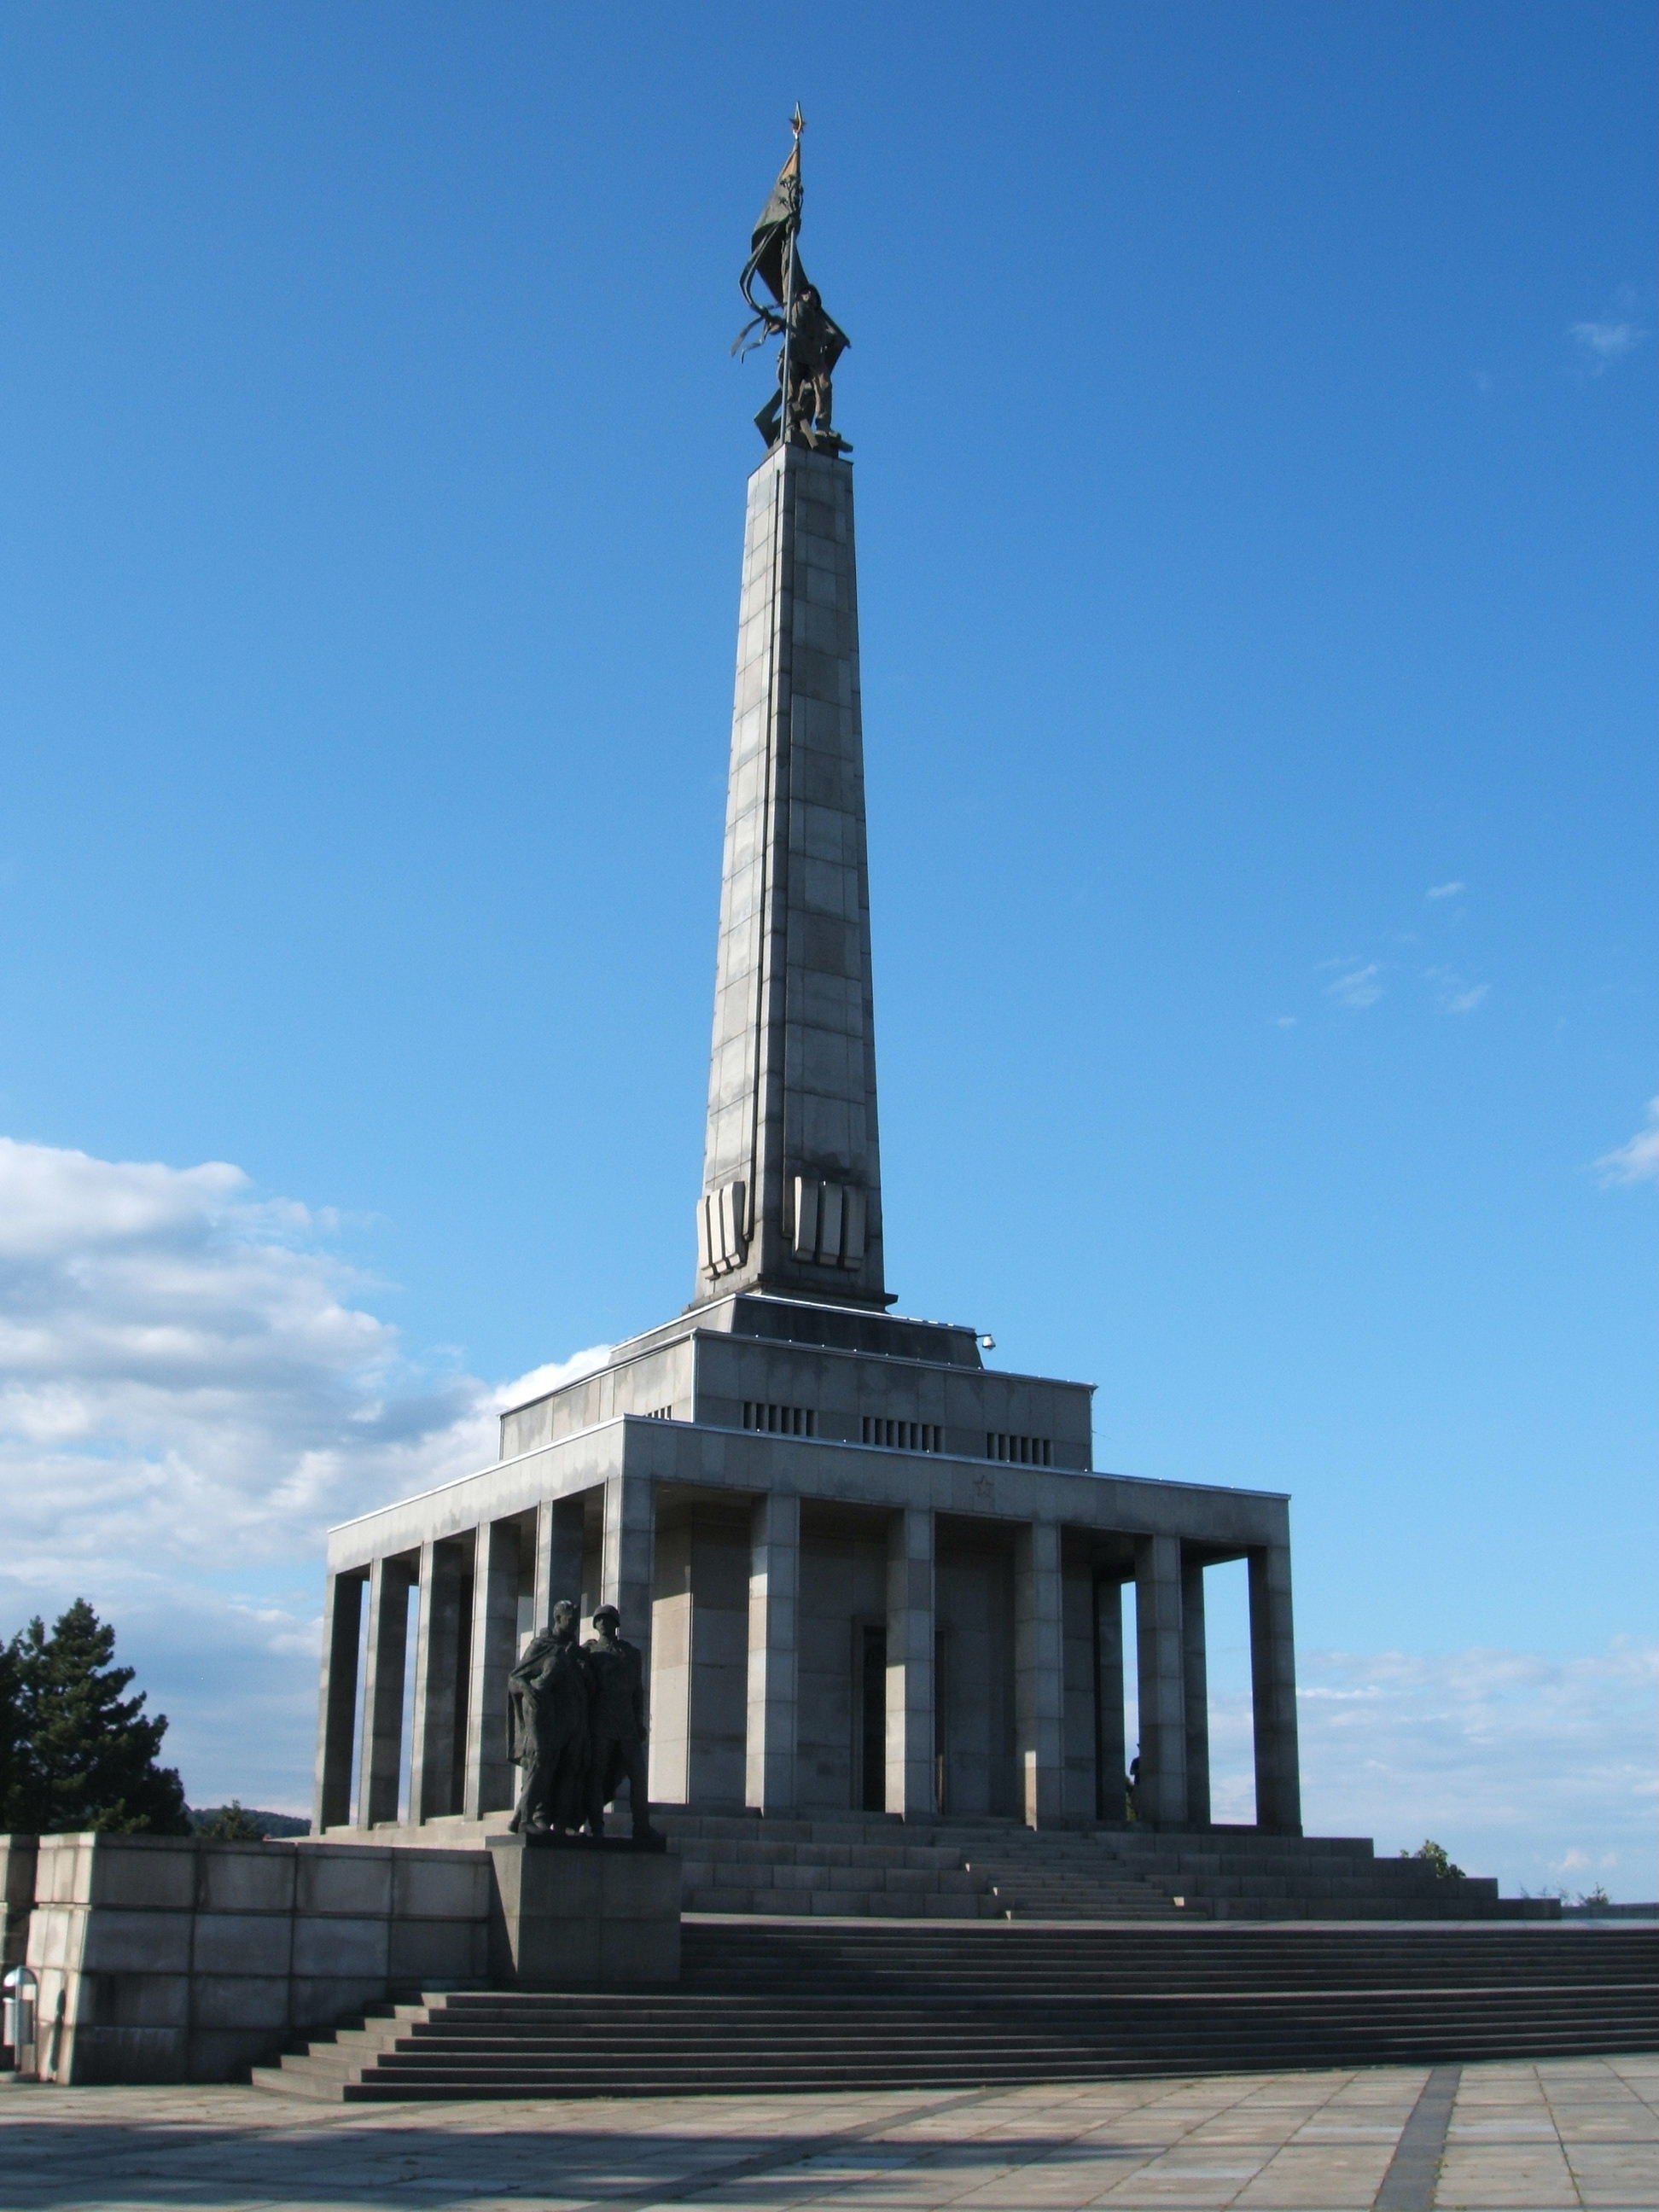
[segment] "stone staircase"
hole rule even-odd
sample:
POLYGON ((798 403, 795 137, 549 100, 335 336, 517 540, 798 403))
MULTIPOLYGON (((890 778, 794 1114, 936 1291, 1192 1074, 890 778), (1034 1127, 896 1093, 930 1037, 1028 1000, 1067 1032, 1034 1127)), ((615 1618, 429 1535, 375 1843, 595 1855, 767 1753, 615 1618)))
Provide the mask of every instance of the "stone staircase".
POLYGON ((1048 1928, 999 1922, 942 1925, 726 1918, 687 1923, 683 1984, 662 1993, 458 1991, 396 2007, 253 2074, 258 2087, 331 2101, 744 2094, 831 2089, 966 2088, 1006 2082, 1105 2079, 1127 2075, 1644 2052, 1659 2048, 1659 1929, 1611 1927, 1193 1925, 1048 1928))
POLYGON ((1103 1920, 1554 1917, 1553 1900, 1499 1899, 1496 1881, 1476 1878, 1441 1879, 1422 1861, 1377 1858, 1368 1839, 1267 1836, 1249 1828, 1179 1833, 1136 1827, 1029 1830, 1006 1820, 908 1820, 857 1813, 793 1819, 659 1807, 653 1816, 681 1848, 685 1911, 695 1913, 878 1918, 1103 1920))

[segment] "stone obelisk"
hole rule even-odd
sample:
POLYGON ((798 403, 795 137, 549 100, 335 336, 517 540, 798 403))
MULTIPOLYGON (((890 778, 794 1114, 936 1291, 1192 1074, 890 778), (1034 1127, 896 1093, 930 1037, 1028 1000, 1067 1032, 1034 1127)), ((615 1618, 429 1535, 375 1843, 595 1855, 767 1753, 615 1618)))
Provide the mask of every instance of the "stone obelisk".
POLYGON ((757 231, 744 289, 763 328, 782 336, 779 393, 757 419, 771 448, 749 482, 702 1196, 699 1205, 699 1302, 744 1289, 884 1310, 884 1276, 851 461, 830 422, 830 370, 847 343, 805 278, 795 243, 800 208, 798 142, 757 231), (778 303, 756 302, 750 285, 758 276, 778 303))

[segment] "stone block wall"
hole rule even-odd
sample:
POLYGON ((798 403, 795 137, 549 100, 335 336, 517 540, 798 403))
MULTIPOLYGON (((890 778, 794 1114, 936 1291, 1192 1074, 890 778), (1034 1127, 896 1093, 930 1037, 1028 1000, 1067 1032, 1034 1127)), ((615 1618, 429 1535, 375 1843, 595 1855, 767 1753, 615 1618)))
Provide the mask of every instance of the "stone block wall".
POLYGON ((28 1923, 34 1895, 38 1838, 31 1834, 0 1834, 0 1972, 24 1962, 28 1923))
POLYGON ((40 1979, 41 2074, 60 2083, 224 2081, 280 2052, 294 2038, 322 2033, 399 1987, 477 1984, 487 1979, 493 1886, 488 1854, 479 1850, 400 1850, 306 1843, 210 1844, 196 1838, 79 1834, 40 1838, 27 1957, 40 1979))

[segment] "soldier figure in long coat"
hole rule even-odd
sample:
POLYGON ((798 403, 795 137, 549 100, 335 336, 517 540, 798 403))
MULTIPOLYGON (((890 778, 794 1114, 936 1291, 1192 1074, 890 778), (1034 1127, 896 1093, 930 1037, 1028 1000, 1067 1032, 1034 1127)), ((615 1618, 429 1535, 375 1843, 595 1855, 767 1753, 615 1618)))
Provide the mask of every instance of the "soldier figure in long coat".
POLYGON ((525 1778, 510 1827, 526 1832, 545 1832, 549 1828, 574 1833, 587 1816, 587 1766, 593 1685, 584 1654, 577 1643, 578 1607, 568 1599, 554 1606, 550 1628, 533 1638, 508 1680, 508 1755, 522 1768, 525 1778))
POLYGON ((619 1637, 620 1616, 615 1606, 603 1606, 592 1616, 597 1636, 587 1640, 582 1650, 593 1686, 591 1726, 588 1811, 588 1832, 597 1838, 604 1834, 604 1808, 625 1779, 629 1785, 632 1836, 638 1841, 656 1837, 649 1820, 645 1749, 647 1725, 642 1656, 639 1649, 619 1637))

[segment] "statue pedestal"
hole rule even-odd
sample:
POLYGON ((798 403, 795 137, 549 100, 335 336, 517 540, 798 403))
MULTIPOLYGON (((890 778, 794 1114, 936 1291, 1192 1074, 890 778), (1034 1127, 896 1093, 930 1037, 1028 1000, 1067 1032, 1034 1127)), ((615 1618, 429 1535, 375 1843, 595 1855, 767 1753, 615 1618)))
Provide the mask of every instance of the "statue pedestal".
POLYGON ((491 1975, 496 1981, 534 1987, 612 1988, 675 1984, 680 1974, 681 1867, 678 1853, 658 1841, 637 1846, 629 1840, 509 1834, 488 1838, 495 1887, 489 1944, 491 1975))

